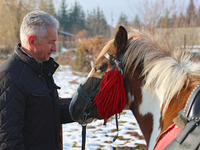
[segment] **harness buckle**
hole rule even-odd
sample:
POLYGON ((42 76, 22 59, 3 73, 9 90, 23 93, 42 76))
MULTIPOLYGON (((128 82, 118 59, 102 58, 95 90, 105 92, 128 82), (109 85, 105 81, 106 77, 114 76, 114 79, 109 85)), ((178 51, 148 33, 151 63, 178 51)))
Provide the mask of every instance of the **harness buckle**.
POLYGON ((116 70, 120 71, 120 72, 123 76, 123 71, 120 66, 121 62, 117 60, 118 61, 115 61, 116 66, 116 70))
POLYGON ((91 109, 89 113, 87 113, 85 112, 86 106, 83 111, 83 115, 82 119, 83 117, 81 125, 83 126, 87 126, 87 122, 86 119, 87 121, 87 116, 91 113, 91 109))

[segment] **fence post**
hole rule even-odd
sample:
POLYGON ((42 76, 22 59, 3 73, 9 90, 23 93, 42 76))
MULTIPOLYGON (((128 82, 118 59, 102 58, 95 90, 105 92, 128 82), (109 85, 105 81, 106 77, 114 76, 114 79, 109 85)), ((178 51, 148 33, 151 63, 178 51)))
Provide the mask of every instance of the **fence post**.
POLYGON ((184 50, 186 50, 186 34, 184 34, 184 50))
POLYGON ((63 150, 63 141, 62 128, 62 124, 60 124, 60 131, 61 143, 61 150, 63 150))

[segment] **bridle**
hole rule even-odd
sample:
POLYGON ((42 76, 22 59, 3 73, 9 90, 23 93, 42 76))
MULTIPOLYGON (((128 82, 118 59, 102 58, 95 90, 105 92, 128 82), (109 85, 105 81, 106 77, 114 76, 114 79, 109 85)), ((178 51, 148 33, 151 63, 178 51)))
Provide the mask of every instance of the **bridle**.
MULTIPOLYGON (((81 117, 82 123, 82 150, 85 150, 86 132, 87 121, 86 123, 87 118, 91 113, 92 110, 96 118, 101 119, 103 119, 98 115, 97 110, 97 108, 94 104, 93 106, 93 101, 98 93, 100 88, 100 83, 99 85, 91 95, 87 93, 87 92, 84 88, 82 84, 80 84, 77 90, 77 91, 81 97, 85 102, 84 108, 82 114, 82 119, 81 117)), ((124 68, 122 64, 122 62, 124 54, 121 54, 118 60, 117 58, 112 56, 107 53, 104 54, 104 55, 110 62, 114 64, 114 65, 111 70, 113 70, 118 69, 121 73, 123 76, 123 72, 124 68)), ((113 142, 117 139, 118 135, 118 125, 117 114, 115 115, 116 121, 117 135, 114 137, 113 142)))

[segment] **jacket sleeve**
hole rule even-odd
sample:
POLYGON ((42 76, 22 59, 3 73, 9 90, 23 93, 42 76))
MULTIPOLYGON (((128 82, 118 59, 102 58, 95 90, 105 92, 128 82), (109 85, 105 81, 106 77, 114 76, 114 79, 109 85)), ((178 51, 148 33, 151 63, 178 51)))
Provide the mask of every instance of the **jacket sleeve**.
POLYGON ((6 74, 3 78, 1 74, 0 83, 0 149, 24 149, 23 137, 22 132, 24 125, 24 121, 25 101, 25 97, 22 92, 22 88, 20 88, 20 84, 15 80, 6 74))

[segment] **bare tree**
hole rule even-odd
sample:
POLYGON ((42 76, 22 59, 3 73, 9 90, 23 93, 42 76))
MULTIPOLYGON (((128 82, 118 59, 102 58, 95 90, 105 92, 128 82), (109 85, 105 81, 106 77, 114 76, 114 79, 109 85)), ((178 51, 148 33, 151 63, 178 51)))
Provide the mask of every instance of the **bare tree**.
POLYGON ((140 15, 141 22, 145 28, 149 30, 153 35, 155 31, 154 30, 158 23, 163 24, 161 25, 167 26, 167 24, 171 24, 172 23, 168 21, 169 16, 173 16, 173 14, 177 14, 179 11, 179 13, 183 10, 184 6, 183 5, 184 3, 182 3, 178 5, 175 1, 176 0, 158 0, 154 1, 150 0, 146 0, 140 1, 138 0, 138 5, 137 9, 140 15), (181 7, 179 8, 180 5, 182 5, 181 7), (180 9, 181 8, 183 9, 180 9))
POLYGON ((27 13, 37 7, 34 5, 36 1, 37 0, 28 0, 30 1, 24 0, 1 0, 0 3, 0 23, 1 21, 0 28, 0 35, 1 33, 0 42, 0 46, 3 46, 6 51, 7 49, 7 53, 12 51, 14 47, 20 40, 19 34, 20 28, 21 23, 23 18, 27 13))

